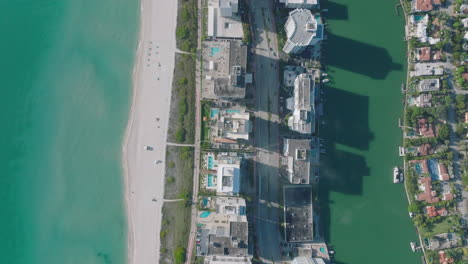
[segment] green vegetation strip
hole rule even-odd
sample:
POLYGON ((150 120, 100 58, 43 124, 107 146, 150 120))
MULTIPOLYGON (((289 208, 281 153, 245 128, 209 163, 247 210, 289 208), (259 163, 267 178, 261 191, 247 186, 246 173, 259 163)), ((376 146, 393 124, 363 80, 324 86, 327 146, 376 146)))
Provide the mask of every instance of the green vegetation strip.
POLYGON ((191 196, 193 185, 193 169, 194 151, 192 147, 186 147, 168 146, 166 154, 166 173, 165 194, 164 192, 165 199, 183 199, 188 201, 191 196))
POLYGON ((194 56, 185 54, 176 54, 176 59, 172 95, 172 100, 171 104, 168 136, 168 140, 172 142, 183 143, 194 143, 195 121, 195 60, 194 56))
POLYGON ((191 209, 190 205, 185 202, 166 202, 162 209, 162 223, 160 235, 161 242, 160 257, 160 263, 173 263, 180 264, 184 263, 186 256, 186 251, 185 247, 188 242, 188 237, 190 230, 191 209))
POLYGON ((177 21, 176 38, 177 46, 180 50, 188 52, 195 53, 197 48, 197 43, 198 15, 197 0, 179 0, 179 8, 178 12, 177 21))

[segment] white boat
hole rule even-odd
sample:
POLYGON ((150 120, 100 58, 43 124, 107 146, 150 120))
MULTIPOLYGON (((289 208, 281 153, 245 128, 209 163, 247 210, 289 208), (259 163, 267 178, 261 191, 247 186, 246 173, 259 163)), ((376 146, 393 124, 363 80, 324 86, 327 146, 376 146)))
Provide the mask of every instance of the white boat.
POLYGON ((399 183, 400 181, 400 172, 398 167, 394 167, 394 171, 393 180, 394 183, 399 183))
POLYGON ((326 83, 329 82, 329 79, 324 79, 323 78, 322 83, 326 83))
POLYGON ((416 252, 416 246, 417 246, 415 242, 410 242, 410 246, 412 251, 415 252, 416 252))
POLYGON ((400 172, 399 181, 402 182, 404 181, 404 175, 403 171, 400 172))
POLYGON ((329 74, 325 73, 322 73, 321 76, 327 76, 329 74))

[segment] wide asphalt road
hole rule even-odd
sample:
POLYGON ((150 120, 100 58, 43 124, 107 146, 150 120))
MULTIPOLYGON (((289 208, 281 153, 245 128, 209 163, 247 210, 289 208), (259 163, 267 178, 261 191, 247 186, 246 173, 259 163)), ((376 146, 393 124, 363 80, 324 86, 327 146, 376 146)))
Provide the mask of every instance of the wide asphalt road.
POLYGON ((279 163, 278 130, 278 102, 279 84, 278 71, 279 67, 277 57, 278 51, 275 26, 272 11, 271 1, 249 1, 251 16, 253 21, 252 26, 254 33, 253 44, 256 54, 254 58, 254 62, 256 93, 255 132, 255 146, 257 151, 256 160, 257 191, 256 226, 257 243, 259 256, 263 262, 273 262, 281 259, 279 247, 281 238, 279 220, 280 211, 277 206, 281 191, 279 184, 278 167, 279 163))

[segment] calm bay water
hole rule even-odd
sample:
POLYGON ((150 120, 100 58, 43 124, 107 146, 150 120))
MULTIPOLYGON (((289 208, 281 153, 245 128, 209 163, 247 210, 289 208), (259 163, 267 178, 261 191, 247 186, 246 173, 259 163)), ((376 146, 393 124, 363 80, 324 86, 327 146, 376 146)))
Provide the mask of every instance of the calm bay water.
POLYGON ((137 41, 139 2, 120 0, 53 0, 13 0, 0 2, 0 28, 3 37, 0 43, 2 87, 0 121, 1 126, 0 177, 0 206, 2 213, 0 220, 0 263, 10 264, 25 263, 126 263, 126 221, 124 204, 122 198, 121 144, 127 120, 131 93, 131 74, 137 41))
POLYGON ((376 263, 384 264, 403 263, 420 263, 420 255, 412 252, 409 245, 409 241, 416 241, 417 237, 407 212, 407 204, 403 186, 392 183, 393 167, 401 164, 401 160, 398 156, 398 146, 401 142, 401 131, 398 127, 398 119, 402 112, 400 85, 404 82, 406 69, 405 44, 402 40, 404 33, 404 17, 396 15, 394 6, 398 1, 378 0, 334 0, 325 4, 330 11, 326 14, 328 25, 329 38, 326 44, 326 61, 332 81, 325 90, 327 101, 325 108, 325 118, 327 122, 321 133, 327 141, 327 153, 322 160, 322 169, 324 176, 319 193, 321 201, 322 224, 326 239, 335 247, 337 263, 359 264, 376 263))

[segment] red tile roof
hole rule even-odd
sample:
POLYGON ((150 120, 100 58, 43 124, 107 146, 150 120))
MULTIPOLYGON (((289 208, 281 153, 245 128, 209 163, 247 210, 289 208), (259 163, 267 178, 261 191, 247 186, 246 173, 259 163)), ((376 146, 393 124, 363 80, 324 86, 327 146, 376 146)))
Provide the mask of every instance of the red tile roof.
POLYGON ((425 156, 430 155, 434 153, 432 148, 431 145, 426 143, 427 144, 423 144, 417 147, 417 149, 419 156, 425 156))
POLYGON ((422 11, 431 11, 433 9, 432 0, 416 0, 416 9, 422 11))
POLYGON ((420 61, 430 61, 431 59, 431 48, 429 47, 422 47, 417 49, 417 60, 420 61))
POLYGON ((431 179, 430 177, 426 177, 421 179, 420 178, 420 182, 424 187, 424 192, 417 195, 417 200, 420 201, 425 201, 429 203, 434 203, 439 202, 439 198, 434 196, 436 194, 433 190, 432 192, 431 179))
POLYGON ((466 81, 468 81, 468 73, 463 73, 462 76, 462 78, 466 81))
POLYGON ((427 214, 429 217, 433 217, 437 216, 437 214, 435 206, 426 206, 426 210, 427 214))
POLYGON ((447 264, 455 262, 453 258, 447 258, 446 255, 444 251, 440 251, 438 252, 439 256, 439 263, 442 264, 447 264))
POLYGON ((438 163, 439 177, 441 180, 446 181, 450 179, 449 175, 447 171, 447 167, 443 164, 442 163, 438 163))
POLYGON ((427 119, 423 118, 417 120, 418 126, 418 130, 420 135, 426 137, 435 137, 434 129, 433 128, 432 124, 428 123, 427 119))
POLYGON ((433 4, 436 5, 441 5, 441 1, 439 0, 433 0, 433 4))
POLYGON ((465 115, 465 123, 468 123, 468 112, 466 112, 465 115))
POLYGON ((444 208, 439 209, 437 210, 435 206, 426 206, 426 210, 427 214, 429 217, 442 216, 446 216, 447 214, 447 210, 444 208))
POLYGON ((452 200, 454 199, 452 198, 454 198, 452 193, 444 193, 443 196, 443 200, 447 201, 452 200))

